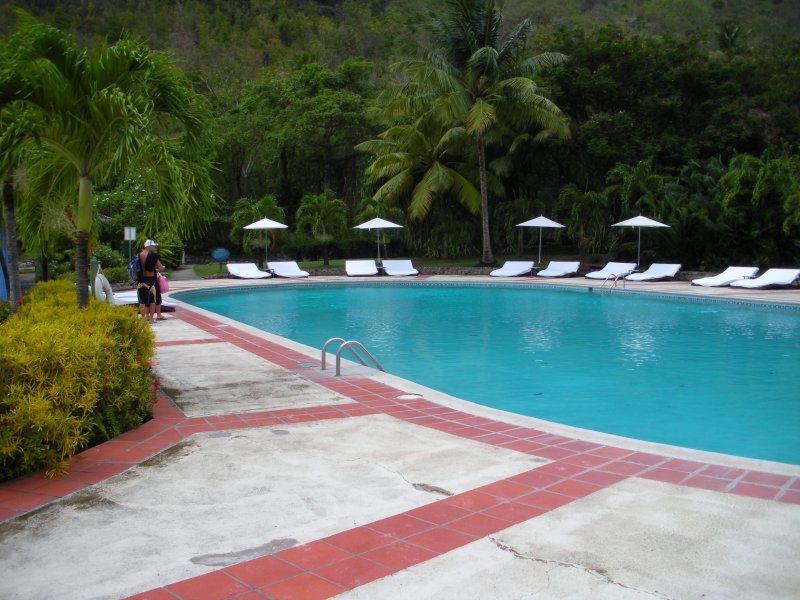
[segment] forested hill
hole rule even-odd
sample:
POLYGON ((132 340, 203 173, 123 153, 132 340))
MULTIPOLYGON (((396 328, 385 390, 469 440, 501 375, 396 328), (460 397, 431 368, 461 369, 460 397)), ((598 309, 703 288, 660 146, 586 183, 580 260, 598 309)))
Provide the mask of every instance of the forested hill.
MULTIPOLYGON (((430 119, 420 119, 418 98, 439 97, 435 76, 401 88, 415 76, 402 65, 415 41, 430 48, 431 25, 448 12, 445 0, 0 0, 0 35, 14 31, 13 3, 70 35, 86 48, 113 42, 125 31, 154 49, 168 51, 208 101, 214 117, 204 138, 213 167, 216 213, 203 239, 186 240, 188 250, 203 255, 213 247, 231 245, 237 254, 259 257, 266 240, 243 237, 242 226, 265 215, 288 224, 292 232, 274 239, 275 250, 289 257, 358 256, 364 239, 352 232, 352 224, 380 215, 406 224, 396 239, 395 255, 442 257, 476 255, 491 228, 492 244, 501 255, 524 255, 531 238, 515 224, 544 213, 567 226, 557 239, 567 255, 616 257, 632 250, 621 233, 607 226, 640 212, 672 224, 670 230, 650 234, 647 260, 657 259, 703 268, 733 264, 789 265, 800 263, 800 0, 497 0, 505 19, 496 37, 503 40, 524 18, 533 21, 519 53, 549 53, 534 77, 537 91, 563 111, 564 121, 534 122, 509 109, 471 113, 497 116, 481 146, 454 111, 429 111, 430 119)), ((102 189, 100 240, 116 249, 122 226, 139 225, 129 207, 150 202, 153 188, 133 177, 116 189, 102 189)), ((465 97, 485 108, 482 89, 464 89, 465 97)))
MULTIPOLYGON (((105 39, 114 40, 124 29, 145 40, 151 47, 172 51, 189 70, 224 71, 236 80, 255 77, 262 68, 290 68, 302 62, 317 62, 333 67, 349 56, 361 56, 381 63, 392 59, 400 51, 399 42, 415 32, 423 9, 435 7, 436 1, 427 0, 0 0, 0 35, 9 33, 13 23, 12 6, 20 6, 45 22, 76 35, 87 46, 105 39)), ((577 25, 589 29, 612 23, 627 31, 644 34, 705 35, 713 46, 722 27, 734 27, 739 39, 758 44, 764 40, 794 34, 800 27, 800 4, 795 0, 505 0, 504 11, 508 25, 530 17, 542 36, 562 26, 577 25)))

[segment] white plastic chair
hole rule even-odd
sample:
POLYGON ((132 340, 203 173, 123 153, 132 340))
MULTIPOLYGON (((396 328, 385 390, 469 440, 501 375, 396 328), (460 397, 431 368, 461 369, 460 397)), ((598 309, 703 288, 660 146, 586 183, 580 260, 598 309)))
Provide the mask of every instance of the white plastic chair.
POLYGON ((536 275, 540 277, 564 277, 570 275, 576 274, 580 266, 580 262, 573 262, 551 261, 546 269, 539 271, 536 275))
POLYGON ((309 273, 300 269, 296 261, 277 261, 275 262, 268 262, 268 269, 273 272, 275 276, 290 278, 304 278, 309 276, 309 273))
POLYGON ((249 279, 269 278, 272 275, 268 272, 260 270, 255 263, 228 263, 226 266, 229 273, 233 276, 238 278, 249 279))
POLYGON ((735 267, 729 267, 721 273, 715 276, 710 276, 692 280, 692 285, 711 287, 717 287, 729 285, 736 281, 753 278, 758 273, 759 267, 735 267))
POLYGON ((659 281, 672 279, 676 276, 682 265, 680 264, 673 264, 653 263, 647 270, 641 273, 632 273, 624 277, 626 281, 659 281))
POLYGON ((731 287, 749 288, 784 287, 800 281, 800 269, 785 269, 771 268, 757 278, 751 279, 744 279, 730 283, 731 287))
POLYGON ((414 267, 411 260, 399 259, 383 259, 382 264, 385 274, 391 276, 411 276, 418 275, 419 271, 414 267))
POLYGON ((378 275, 378 271, 375 260, 346 260, 345 263, 346 274, 349 276, 371 276, 378 275))
POLYGON ((506 277, 523 276, 530 273, 532 270, 534 265, 534 261, 506 261, 503 266, 490 272, 489 275, 495 277, 506 277))
POLYGON ((612 279, 621 277, 630 273, 636 268, 636 264, 634 263, 609 262, 603 269, 585 274, 585 278, 605 280, 610 278, 612 279))

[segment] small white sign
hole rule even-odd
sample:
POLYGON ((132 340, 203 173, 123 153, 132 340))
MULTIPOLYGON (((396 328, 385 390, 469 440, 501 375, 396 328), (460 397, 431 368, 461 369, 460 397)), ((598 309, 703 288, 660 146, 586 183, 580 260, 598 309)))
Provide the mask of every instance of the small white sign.
POLYGON ((136 227, 124 227, 124 241, 136 241, 136 227))

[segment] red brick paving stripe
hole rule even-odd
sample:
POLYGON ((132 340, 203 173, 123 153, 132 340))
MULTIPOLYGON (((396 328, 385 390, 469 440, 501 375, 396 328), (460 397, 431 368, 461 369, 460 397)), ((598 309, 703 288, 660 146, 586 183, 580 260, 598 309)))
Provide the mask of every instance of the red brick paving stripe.
POLYGON ((400 541, 398 542, 369 551, 363 554, 364 558, 383 565, 395 572, 397 572, 438 556, 435 552, 400 541))
POLYGON ((251 590, 252 589, 222 571, 214 571, 209 573, 168 585, 165 589, 174 593, 180 598, 190 599, 195 598, 203 598, 203 600, 223 600, 251 590))
POLYGON ((272 555, 268 555, 224 568, 224 572, 251 587, 258 588, 274 584, 291 578, 304 572, 303 570, 272 555))
POLYGON ((272 600, 324 600, 343 593, 346 589, 325 579, 309 573, 304 573, 288 580, 260 588, 272 600))
MULTIPOLYGON (((329 537, 139 594, 136 599, 191 598, 200 593, 203 598, 262 597, 301 599, 327 598, 436 556, 589 495, 633 475, 661 481, 680 482, 688 486, 800 504, 800 480, 794 478, 675 459, 577 440, 532 429, 510 425, 437 405, 425 399, 402 401, 396 398, 403 392, 365 378, 333 380, 328 373, 315 372, 311 379, 357 402, 350 404, 187 419, 162 395, 156 408, 157 418, 128 436, 94 448, 74 458, 75 479, 53 482, 36 475, 0 487, 0 520, 19 513, 15 506, 48 501, 82 487, 84 481, 116 473, 196 432, 262 426, 385 412, 407 421, 504 448, 555 459, 541 467, 329 537)), ((298 372, 297 362, 308 362, 308 357, 192 313, 182 318, 222 339, 298 372)))
POLYGON ((155 345, 157 347, 178 346, 191 345, 203 344, 218 343, 223 343, 223 340, 216 338, 204 338, 206 339, 188 340, 180 340, 168 341, 156 342, 155 345))

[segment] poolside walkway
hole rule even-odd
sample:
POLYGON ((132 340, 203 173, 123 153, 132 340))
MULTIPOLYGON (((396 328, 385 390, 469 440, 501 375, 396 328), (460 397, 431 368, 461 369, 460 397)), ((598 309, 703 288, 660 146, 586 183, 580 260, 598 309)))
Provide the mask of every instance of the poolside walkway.
MULTIPOLYGON (((800 467, 648 443, 571 428, 474 405, 384 373, 349 364, 340 378, 318 368, 320 352, 180 303, 177 312, 154 327, 157 338, 156 372, 162 385, 154 419, 138 429, 74 457, 67 476, 50 480, 34 475, 0 485, 0 598, 274 599, 485 599, 798 598, 800 577, 795 564, 800 552, 800 467)), ((627 285, 629 291, 722 295, 745 301, 768 299, 800 305, 800 290, 707 290, 672 283, 627 285)), ((174 281, 173 290, 202 286, 281 285, 288 281, 174 281)), ((584 279, 554 281, 559 285, 587 285, 584 279)), ((431 277, 451 281, 469 278, 431 277)))

